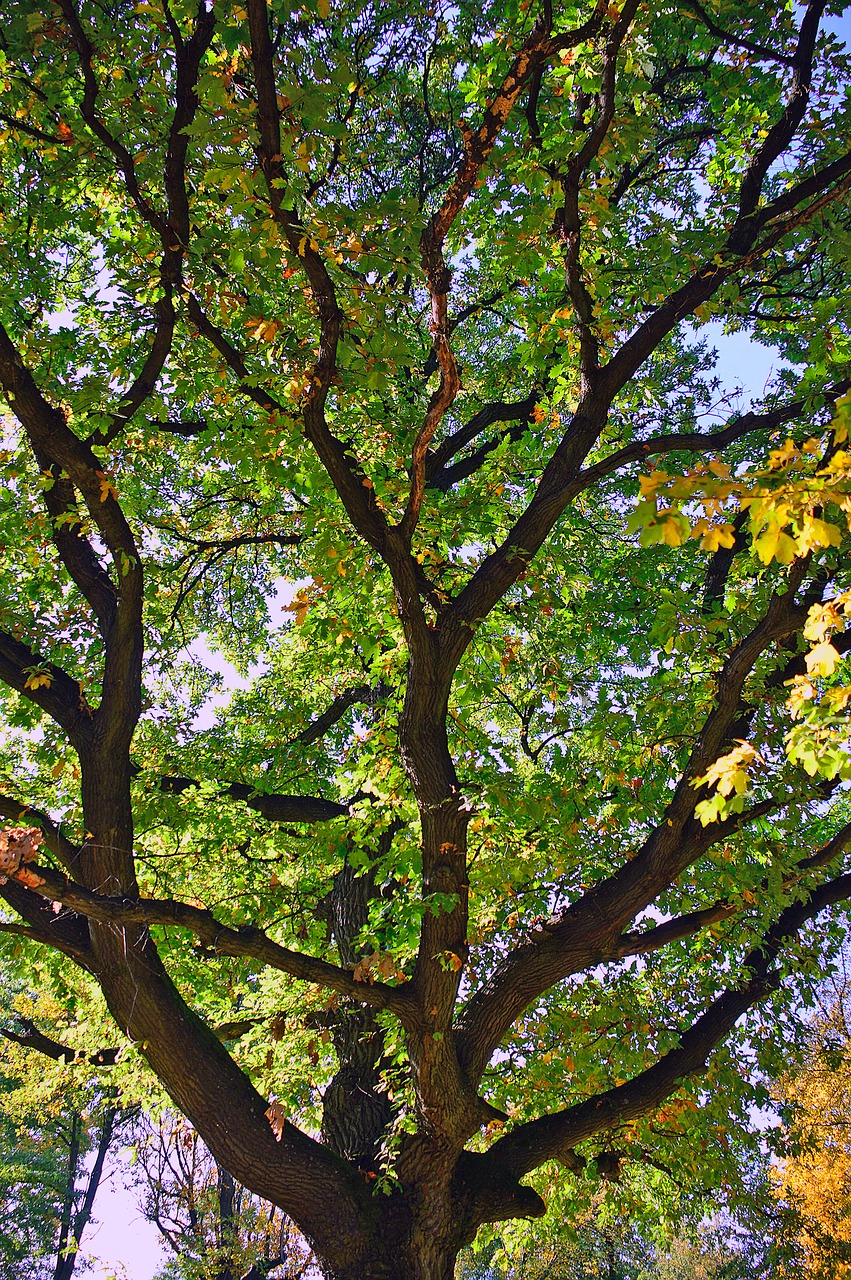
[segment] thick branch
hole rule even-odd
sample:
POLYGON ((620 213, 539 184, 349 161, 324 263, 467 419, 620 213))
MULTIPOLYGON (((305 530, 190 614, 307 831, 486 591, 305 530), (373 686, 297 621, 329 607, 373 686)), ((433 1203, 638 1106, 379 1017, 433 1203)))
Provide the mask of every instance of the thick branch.
POLYGON ((173 900, 111 897, 91 891, 51 868, 30 864, 26 869, 33 891, 55 902, 60 902, 86 918, 119 925, 174 926, 191 930, 202 944, 216 954, 251 958, 300 980, 316 984, 374 1007, 392 1011, 407 1025, 412 1025, 414 1018, 413 1006, 403 987, 393 987, 380 982, 358 982, 349 972, 323 960, 293 951, 276 943, 261 930, 252 926, 233 929, 218 921, 210 911, 173 900))
POLYGON ((605 425, 612 399, 682 318, 713 296, 725 280, 755 264, 786 235, 812 219, 851 187, 851 152, 794 187, 794 203, 790 206, 791 191, 764 207, 746 221, 749 228, 747 246, 738 234, 742 223, 737 221, 729 233, 725 252, 704 263, 624 343, 581 398, 563 438, 543 472, 534 495, 500 547, 485 559, 442 621, 442 664, 454 671, 480 620, 487 616, 537 552, 569 502, 576 496, 579 468, 605 425), (810 201, 803 209, 793 210, 805 199, 810 201))
POLYGON ((760 655, 776 640, 803 626, 808 612, 798 606, 794 598, 806 568, 800 561, 791 569, 789 586, 784 593, 773 597, 763 618, 733 650, 719 672, 715 704, 696 739, 692 752, 662 818, 642 845, 614 874, 596 885, 530 941, 514 950, 470 1001, 461 1019, 463 1052, 475 1080, 521 1010, 555 983, 614 952, 622 929, 707 848, 726 833, 715 823, 712 829, 700 827, 693 815, 697 797, 692 783, 721 753, 740 711, 740 695, 746 679, 760 655))
POLYGON ((488 427, 499 422, 521 422, 525 425, 529 420, 538 398, 538 392, 534 391, 522 400, 511 402, 500 401, 486 405, 475 414, 460 428, 454 432, 433 451, 429 454, 426 463, 426 483, 444 490, 443 474, 452 458, 475 439, 488 427))
POLYGON ((804 925, 828 906, 847 900, 851 894, 851 875, 843 875, 813 891, 805 902, 789 906, 744 961, 741 970, 746 976, 740 985, 728 988, 711 1003, 705 1013, 681 1036, 678 1046, 663 1056, 656 1064, 626 1083, 559 1112, 528 1122, 496 1143, 486 1157, 519 1178, 550 1159, 558 1159, 582 1141, 651 1112, 675 1091, 681 1080, 704 1070, 712 1051, 724 1040, 744 1013, 779 987, 782 976, 775 964, 784 944, 793 939, 804 925))
POLYGON ((90 728, 93 715, 81 686, 56 664, 43 659, 11 633, 0 630, 0 680, 41 708, 65 730, 72 742, 80 744, 90 728))
POLYGON ((83 968, 91 969, 93 960, 90 935, 86 918, 70 909, 55 911, 42 896, 9 877, 0 887, 0 897, 27 923, 22 927, 12 924, 0 925, 1 931, 21 935, 60 951, 72 959, 83 968))
MULTIPOLYGON (((753 432, 772 430, 799 417, 807 407, 806 400, 800 399, 760 413, 752 411, 736 416, 723 430, 707 433, 680 433, 651 437, 643 441, 635 441, 581 472, 578 478, 587 487, 633 462, 674 452, 692 452, 711 453, 753 432)), ((851 379, 846 378, 824 390, 823 397, 826 403, 832 405, 851 388, 851 379)))
POLYGON ((303 417, 306 435, 313 445, 357 531, 375 550, 384 551, 386 523, 360 465, 352 463, 351 451, 329 428, 325 415, 325 402, 336 371, 336 357, 343 317, 337 301, 334 285, 321 254, 313 245, 309 233, 293 210, 284 203, 285 174, 282 163, 280 123, 274 67, 274 53, 269 32, 266 0, 247 0, 253 68, 257 93, 257 111, 261 161, 272 216, 281 228, 293 258, 302 262, 320 324, 319 345, 304 403, 303 417))
POLYGON ((9 796, 0 794, 0 816, 9 820, 15 825, 39 827, 44 837, 44 843, 67 871, 71 872, 80 854, 80 848, 69 840, 62 834, 61 825, 40 810, 9 796))
POLYGON ((514 61, 498 92, 486 110, 478 131, 464 131, 465 155, 440 207, 423 230, 420 243, 421 260, 431 300, 431 331, 433 335, 433 352, 440 370, 439 386, 432 395, 425 419, 412 447, 411 481, 408 501, 399 527, 405 540, 409 542, 418 521, 426 483, 426 460, 430 443, 445 413, 454 401, 461 386, 460 372, 450 344, 451 327, 448 316, 448 299, 451 276, 444 259, 443 247, 446 236, 465 204, 516 102, 529 80, 553 52, 548 21, 538 21, 514 61))
POLYGON ((119 1051, 115 1048, 105 1048, 90 1054, 84 1050, 76 1050, 47 1036, 29 1019, 23 1017, 19 1019, 22 1030, 18 1031, 12 1028, 0 1028, 0 1035, 25 1048, 31 1049, 58 1062, 84 1061, 96 1066, 107 1066, 115 1064, 119 1051))
MULTIPOLYGON (((348 806, 319 797, 274 793, 262 794, 249 784, 234 783, 223 786, 219 794, 244 802, 251 809, 271 822, 296 822, 313 823, 329 821, 349 813, 348 806)), ((200 786, 198 780, 180 776, 166 776, 159 780, 159 788, 169 794, 181 794, 185 791, 200 786)))

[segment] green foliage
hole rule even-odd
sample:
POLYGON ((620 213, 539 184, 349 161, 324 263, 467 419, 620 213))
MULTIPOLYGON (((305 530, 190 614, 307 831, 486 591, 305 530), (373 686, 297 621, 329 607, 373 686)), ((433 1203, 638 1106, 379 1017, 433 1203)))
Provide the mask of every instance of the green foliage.
POLYGON ((760 1266, 761 1259, 742 1246, 729 1222, 725 1229, 705 1223, 692 1237, 672 1236, 661 1243, 639 1233, 627 1220, 616 1218, 601 1219, 599 1212, 590 1215, 567 1237, 532 1229, 523 1241, 510 1250, 500 1243, 461 1256, 458 1280, 599 1280, 751 1280, 771 1274, 760 1266))
MULTIPOLYGON (((4 1225, 0 1238, 0 1269, 5 1280, 54 1280, 65 1254, 79 1244, 72 1233, 91 1185, 91 1163, 103 1135, 104 1121, 113 1104, 89 1068, 53 1064, 12 1040, 0 1037, 0 1204, 4 1225)), ((56 1020, 63 1020, 60 1002, 46 996, 35 998, 19 993, 3 1010, 3 1021, 12 1030, 23 1016, 28 1026, 54 1029, 56 1020)), ((73 1267, 79 1275, 91 1268, 83 1256, 73 1267)))
MULTIPOLYGON (((0 809, 11 830, 42 829, 40 862, 24 865, 16 835, 3 834, 3 968, 23 982, 37 972, 67 1023, 68 1044, 89 1053, 124 1032, 113 1079, 131 1101, 183 1097, 197 1127, 290 1211, 306 1180, 250 1165, 273 1131, 282 1163, 313 1147, 285 1140, 292 1123, 332 1144, 334 1097, 381 1112, 381 1130, 337 1172, 327 1202, 424 1202, 411 1166, 431 1142, 474 1155, 515 1150, 508 1179, 560 1183, 565 1216, 581 1220, 610 1162, 656 1172, 624 1183, 631 1214, 676 1182, 721 1184, 736 1164, 735 1144, 761 1146, 749 1120, 802 1031, 796 1012, 841 945, 848 827, 849 389, 849 54, 811 6, 544 6, 501 0, 233 4, 21 2, 4 17, 0 45, 2 406, 0 664, 0 809), (749 405, 725 388, 711 338, 718 325, 776 353, 779 373, 749 405), (529 1163, 509 1144, 522 1125, 578 1113, 597 1098, 597 1117, 529 1163)), ((484 1210, 443 1244, 490 1221, 484 1210)))

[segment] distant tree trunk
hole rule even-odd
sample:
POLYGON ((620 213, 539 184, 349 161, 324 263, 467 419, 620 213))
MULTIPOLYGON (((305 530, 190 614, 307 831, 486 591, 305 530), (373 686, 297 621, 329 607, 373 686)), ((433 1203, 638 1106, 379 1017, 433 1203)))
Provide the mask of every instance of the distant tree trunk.
POLYGON ((236 1186, 233 1178, 227 1171, 217 1165, 218 1175, 218 1211, 217 1234, 219 1265, 215 1275, 215 1280, 236 1280, 232 1264, 235 1238, 235 1215, 234 1211, 236 1191, 236 1186))
POLYGON ((72 1120, 68 1174, 60 1224, 60 1232, 57 1247, 57 1258, 52 1280, 70 1280, 74 1272, 79 1255, 79 1245, 83 1234, 91 1218, 94 1202, 102 1177, 106 1156, 113 1137, 118 1110, 114 1105, 104 1111, 94 1160, 79 1210, 74 1213, 77 1180, 80 1162, 80 1117, 75 1114, 72 1120))

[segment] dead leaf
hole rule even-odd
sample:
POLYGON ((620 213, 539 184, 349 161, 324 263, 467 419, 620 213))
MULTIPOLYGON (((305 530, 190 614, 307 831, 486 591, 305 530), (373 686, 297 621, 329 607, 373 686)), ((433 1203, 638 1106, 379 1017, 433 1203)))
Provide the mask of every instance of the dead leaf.
POLYGON ((287 1122, 287 1117, 286 1112, 282 1105, 276 1101, 272 1101, 266 1111, 265 1115, 269 1122, 276 1141, 280 1142, 283 1134, 284 1128, 287 1122))

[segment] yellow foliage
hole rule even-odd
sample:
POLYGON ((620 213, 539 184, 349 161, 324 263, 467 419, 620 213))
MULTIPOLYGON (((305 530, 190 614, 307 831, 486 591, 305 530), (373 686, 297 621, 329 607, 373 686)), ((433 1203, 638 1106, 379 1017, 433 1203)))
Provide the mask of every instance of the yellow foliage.
POLYGON ((826 676, 832 675, 835 667, 841 656, 829 640, 824 640, 813 648, 806 656, 807 673, 811 675, 815 674, 826 676))
POLYGON ((851 1263, 842 1259, 851 1255, 851 1040, 840 1005, 818 1025, 813 1050, 802 1072, 782 1083, 783 1100, 797 1108, 789 1133, 798 1149, 778 1175, 778 1194, 797 1211, 801 1225, 799 1239, 810 1280, 851 1280, 851 1263))
POLYGON ((759 756, 755 748, 746 742, 742 742, 730 752, 713 763, 702 777, 696 780, 696 784, 715 785, 718 792, 724 797, 734 791, 738 794, 744 794, 748 784, 747 768, 759 756))

